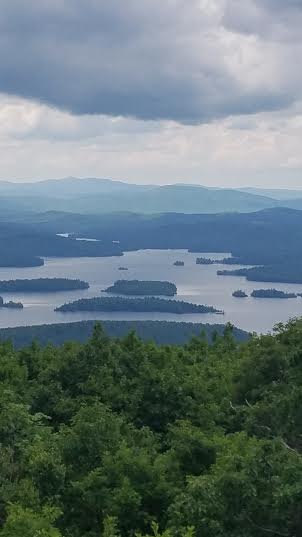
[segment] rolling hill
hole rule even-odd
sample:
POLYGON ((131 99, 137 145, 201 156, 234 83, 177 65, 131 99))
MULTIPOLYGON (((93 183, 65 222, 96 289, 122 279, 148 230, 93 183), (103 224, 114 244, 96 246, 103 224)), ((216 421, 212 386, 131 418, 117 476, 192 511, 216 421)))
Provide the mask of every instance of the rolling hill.
POLYGON ((144 213, 146 214, 172 212, 187 213, 250 212, 278 206, 279 202, 267 196, 231 189, 217 189, 194 185, 179 184, 158 186, 129 184, 125 182, 90 178, 84 179, 67 178, 59 180, 50 180, 33 183, 15 183, 4 181, 0 182, 0 210, 6 214, 12 214, 16 212, 41 212, 55 210, 88 214, 97 214, 123 211, 144 213))

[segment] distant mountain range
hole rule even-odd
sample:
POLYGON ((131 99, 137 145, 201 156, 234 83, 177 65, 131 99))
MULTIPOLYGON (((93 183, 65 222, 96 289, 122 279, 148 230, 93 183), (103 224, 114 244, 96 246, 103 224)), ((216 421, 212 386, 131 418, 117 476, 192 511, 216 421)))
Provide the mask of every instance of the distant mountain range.
POLYGON ((117 212, 130 212, 148 214, 172 212, 185 213, 253 212, 264 209, 282 207, 302 209, 302 190, 293 190, 245 188, 239 189, 209 188, 196 185, 177 184, 161 186, 147 185, 139 185, 107 179, 88 178, 84 179, 70 177, 58 180, 48 180, 31 183, 16 183, 5 181, 0 182, 0 210, 3 216, 17 212, 43 212, 52 210, 86 214, 95 214, 117 212))
POLYGON ((240 191, 252 194, 260 195, 264 196, 278 200, 284 200, 288 201, 289 200, 302 199, 302 190, 282 189, 273 189, 249 187, 245 187, 243 188, 239 188, 240 191))

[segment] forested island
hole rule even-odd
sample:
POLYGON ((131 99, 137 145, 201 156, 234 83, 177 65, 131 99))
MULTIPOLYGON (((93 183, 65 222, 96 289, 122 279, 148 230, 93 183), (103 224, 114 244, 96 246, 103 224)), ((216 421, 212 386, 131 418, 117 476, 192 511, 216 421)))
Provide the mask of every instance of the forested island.
POLYGON ((280 290, 272 289, 260 289, 258 290, 254 290, 251 294, 252 297, 257 298, 269 298, 286 299, 297 298, 297 295, 294 293, 288 293, 280 290))
POLYGON ((56 278, 40 278, 38 279, 18 279, 14 280, 0 281, 0 292, 52 292, 73 290, 88 289, 89 287, 89 283, 82 281, 78 279, 56 278))
POLYGON ((245 291, 239 290, 237 290, 232 293, 233 298, 234 297, 239 298, 244 298, 248 297, 248 296, 245 291))
POLYGON ((209 258, 199 257, 196 260, 196 264, 201 265, 211 265, 216 263, 216 261, 209 258))
POLYGON ((21 302, 17 302, 11 301, 5 303, 3 297, 0 296, 0 308, 17 309, 23 309, 23 305, 21 302))
POLYGON ((55 311, 60 312, 94 311, 115 312, 123 311, 124 312, 156 312, 181 314, 198 313, 213 313, 222 314, 223 312, 211 306, 199 305, 182 301, 162 299, 156 297, 134 298, 112 297, 95 297, 97 298, 85 299, 80 299, 70 303, 67 303, 55 309, 55 311))
POLYGON ((174 296, 177 292, 177 288, 175 284, 167 281, 151 281, 129 280, 117 280, 113 285, 104 290, 104 292, 116 294, 146 296, 174 296))
POLYGON ((9 342, 0 345, 0 429, 2 464, 1 469, 1 537, 132 537, 136 535, 159 537, 300 537, 302 533, 301 506, 302 482, 301 412, 302 340, 302 321, 279 327, 274 335, 254 337, 249 342, 237 343, 228 324, 222 335, 214 334, 209 342, 203 333, 182 346, 159 346, 152 342, 144 342, 133 332, 118 340, 109 338, 98 324, 87 343, 70 342, 58 347, 49 345, 45 348, 35 343, 16 352, 9 342))
POLYGON ((174 262, 173 265, 179 267, 183 267, 185 265, 184 261, 183 261, 178 260, 174 262))

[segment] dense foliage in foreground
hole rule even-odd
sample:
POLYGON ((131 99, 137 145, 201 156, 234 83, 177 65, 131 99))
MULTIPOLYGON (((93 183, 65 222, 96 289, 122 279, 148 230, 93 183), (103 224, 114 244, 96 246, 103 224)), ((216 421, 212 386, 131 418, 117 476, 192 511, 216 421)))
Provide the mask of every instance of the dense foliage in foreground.
POLYGON ((295 537, 302 535, 302 320, 279 328, 275 336, 254 337, 250 342, 239 344, 234 341, 230 326, 209 345, 203 337, 195 337, 186 347, 157 346, 153 343, 143 343, 133 332, 121 340, 109 339, 98 325, 88 344, 69 343, 59 348, 49 346, 43 349, 34 344, 17 352, 8 344, 2 344, 0 351, 0 427, 1 485, 0 489, 1 537, 94 537, 151 533, 151 523, 156 520, 155 534, 163 531, 165 535, 194 535, 201 537, 263 537, 268 534, 295 537))

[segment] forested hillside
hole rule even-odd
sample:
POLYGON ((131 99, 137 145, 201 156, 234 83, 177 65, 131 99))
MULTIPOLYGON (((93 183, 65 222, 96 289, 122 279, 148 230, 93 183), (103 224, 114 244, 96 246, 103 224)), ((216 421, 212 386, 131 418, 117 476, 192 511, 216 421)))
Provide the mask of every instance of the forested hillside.
MULTIPOLYGON (((202 331, 209 342, 217 334, 222 335, 225 325, 219 324, 161 321, 102 321, 102 326, 108 336, 113 337, 123 337, 131 331, 135 331, 139 337, 146 341, 151 340, 160 344, 185 344, 194 336, 198 336, 202 331)), ((61 345, 67 341, 77 341, 82 343, 86 342, 92 335, 95 324, 94 320, 84 321, 66 323, 48 324, 32 326, 22 326, 11 328, 4 328, 0 329, 0 340, 5 341, 9 340, 13 342, 14 346, 18 348, 28 345, 35 341, 43 345, 50 343, 54 345, 61 345)), ((238 328, 233 327, 233 335, 237 341, 245 341, 250 337, 248 333, 238 328)))
POLYGON ((108 245, 118 239, 121 251, 141 249, 188 249, 194 252, 218 252, 231 253, 238 264, 257 265, 271 265, 270 273, 284 276, 294 277, 297 272, 301 272, 302 260, 300 245, 302 240, 302 212, 288 209, 271 209, 248 214, 166 214, 149 216, 125 213, 95 216, 58 213, 51 213, 44 216, 32 215, 27 224, 27 230, 34 230, 38 224, 39 229, 45 233, 59 233, 63 230, 72 230, 76 236, 99 239, 108 245))
MULTIPOLYGON (((123 254, 118 244, 111 241, 96 242, 81 241, 56 235, 53 231, 49 231, 41 225, 26 225, 20 218, 20 223, 0 223, 0 267, 27 267, 42 266, 44 263, 44 257, 88 257, 119 256, 123 254)), ((50 216, 45 215, 41 218, 48 223, 50 216)))
MULTIPOLYGON (((87 214, 99 214, 120 211, 147 213, 175 212, 192 213, 210 213, 235 211, 240 212, 248 212, 270 207, 278 207, 281 203, 271 197, 264 195, 260 192, 256 194, 232 189, 220 189, 208 188, 197 185, 180 184, 164 185, 139 185, 105 179, 88 178, 84 179, 69 178, 58 180, 53 180, 28 183, 12 183, 0 181, 0 208, 8 212, 16 209, 21 212, 28 211, 42 211, 57 210, 87 214)), ((287 207, 291 200, 284 200, 283 204, 287 207)), ((301 205, 301 199, 296 202, 301 205)))
POLYGON ((43 257, 95 257, 121 255, 127 251, 142 249, 188 249, 193 252, 216 252, 231 253, 233 257, 229 262, 233 264, 262 265, 247 273, 249 278, 260 281, 301 282, 302 264, 301 244, 302 238, 302 212, 288 209, 273 209, 246 214, 176 214, 148 215, 124 213, 107 215, 82 215, 51 212, 46 214, 14 215, 12 223, 2 221, 0 228, 0 266, 29 266, 43 263, 43 257), (68 238, 55 235, 64 232, 72 233, 68 238), (98 240, 94 241, 75 240, 84 237, 98 240))
POLYGON ((16 352, 8 342, 0 346, 0 439, 1 473, 0 504, 1 508, 0 537, 107 537, 141 535, 216 537, 257 537, 274 536, 299 537, 302 533, 302 320, 279 327, 275 335, 256 337, 245 343, 234 342, 231 326, 227 326, 223 336, 215 336, 210 344, 204 336, 194 337, 186 346, 158 346, 153 342, 145 343, 132 333, 119 340, 109 338, 98 324, 87 344, 67 343, 61 347, 32 345, 16 352))

